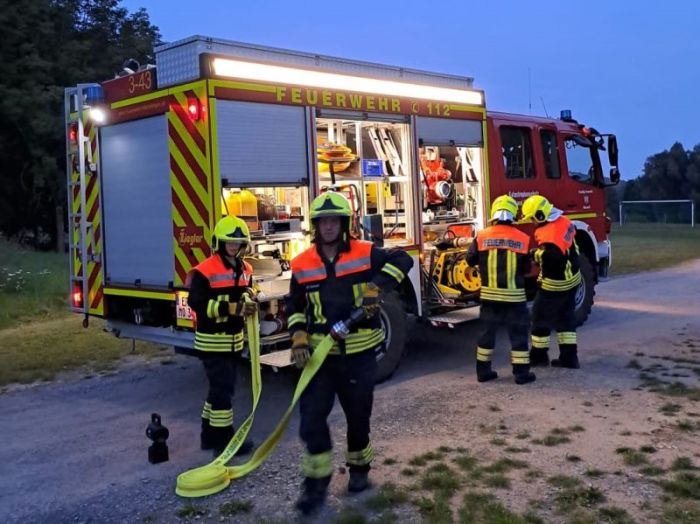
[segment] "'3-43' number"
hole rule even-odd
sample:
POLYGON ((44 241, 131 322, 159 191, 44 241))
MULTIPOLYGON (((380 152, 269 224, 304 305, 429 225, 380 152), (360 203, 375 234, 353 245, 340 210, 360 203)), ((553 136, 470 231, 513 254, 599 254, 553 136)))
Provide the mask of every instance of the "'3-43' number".
POLYGON ((152 71, 145 71, 138 74, 129 77, 129 94, 133 94, 137 92, 148 91, 152 88, 152 71))

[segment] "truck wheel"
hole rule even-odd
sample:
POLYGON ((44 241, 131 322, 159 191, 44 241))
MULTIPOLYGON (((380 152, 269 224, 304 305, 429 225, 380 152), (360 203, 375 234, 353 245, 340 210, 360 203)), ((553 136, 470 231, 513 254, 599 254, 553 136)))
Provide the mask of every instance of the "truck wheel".
POLYGON ((581 283, 576 291, 576 307, 575 311, 576 325, 579 326, 585 322, 591 311, 594 302, 595 288, 594 290, 595 282, 592 265, 587 256, 581 254, 580 261, 581 283))
POLYGON ((398 367, 405 346, 407 330, 407 318, 403 302, 399 294, 395 292, 391 292, 384 296, 380 316, 381 322, 385 337, 385 344, 376 350, 376 357, 378 366, 375 379, 376 383, 381 383, 390 378, 398 367))

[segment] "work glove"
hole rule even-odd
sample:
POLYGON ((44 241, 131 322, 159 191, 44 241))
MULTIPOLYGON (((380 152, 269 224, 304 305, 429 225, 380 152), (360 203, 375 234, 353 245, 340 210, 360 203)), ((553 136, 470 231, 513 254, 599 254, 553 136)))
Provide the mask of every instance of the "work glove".
POLYGON ((381 308, 379 298, 380 288, 375 284, 371 282, 367 284, 362 296, 362 307, 367 318, 370 318, 378 314, 381 308))
POLYGON ((237 316, 245 318, 255 314, 258 310, 258 303, 254 301, 250 300, 246 300, 245 295, 237 302, 229 302, 228 307, 230 316, 237 316))
POLYGON ((305 368, 304 367, 311 357, 308 335, 306 331, 297 331, 292 335, 291 362, 299 369, 305 368))
POLYGON ((543 249, 539 247, 535 247, 537 248, 532 248, 529 252, 532 261, 533 261, 537 264, 541 265, 542 261, 542 257, 543 249))

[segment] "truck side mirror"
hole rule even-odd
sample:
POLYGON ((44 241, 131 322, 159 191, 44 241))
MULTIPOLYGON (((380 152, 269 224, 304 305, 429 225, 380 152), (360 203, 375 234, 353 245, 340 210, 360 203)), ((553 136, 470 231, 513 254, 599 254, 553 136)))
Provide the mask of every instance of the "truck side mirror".
POLYGON ((608 138, 608 158, 610 166, 610 180, 612 184, 617 184, 620 180, 620 173, 618 167, 618 149, 616 136, 612 134, 608 138))
POLYGON ((618 148, 617 143, 616 136, 611 134, 608 138, 608 152, 609 164, 612 166, 618 166, 618 148))

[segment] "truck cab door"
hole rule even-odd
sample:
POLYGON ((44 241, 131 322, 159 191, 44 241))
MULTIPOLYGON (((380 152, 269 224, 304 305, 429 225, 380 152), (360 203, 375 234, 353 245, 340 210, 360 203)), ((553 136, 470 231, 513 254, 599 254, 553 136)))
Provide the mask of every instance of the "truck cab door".
POLYGON ((560 135, 564 157, 561 191, 557 193, 559 197, 553 200, 554 205, 568 214, 581 214, 586 215, 592 213, 600 214, 605 211, 604 194, 599 188, 596 174, 600 169, 597 151, 592 141, 585 137, 578 135, 560 135))

